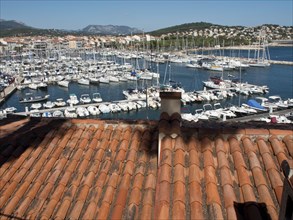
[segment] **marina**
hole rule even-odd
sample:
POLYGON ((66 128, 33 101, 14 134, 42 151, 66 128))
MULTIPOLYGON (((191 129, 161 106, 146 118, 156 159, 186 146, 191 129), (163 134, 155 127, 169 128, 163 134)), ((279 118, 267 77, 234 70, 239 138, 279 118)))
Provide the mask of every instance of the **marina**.
POLYGON ((20 114, 49 117, 55 112, 64 114, 67 108, 83 110, 91 106, 91 111, 94 106, 99 110, 87 115, 77 117, 126 118, 149 118, 154 119, 158 116, 160 107, 159 92, 165 86, 182 91, 182 113, 194 113, 199 109, 203 109, 204 105, 208 103, 214 104, 218 102, 224 107, 239 106, 247 103, 248 99, 260 96, 267 97, 273 95, 279 95, 289 103, 292 98, 292 67, 284 63, 292 61, 281 61, 284 65, 273 64, 264 68, 245 65, 242 59, 234 63, 235 58, 230 58, 229 62, 233 61, 234 68, 226 68, 223 61, 227 64, 227 58, 217 59, 217 56, 204 57, 200 55, 179 56, 170 54, 164 58, 164 62, 159 62, 159 57, 163 57, 162 53, 151 56, 147 54, 105 50, 98 52, 88 52, 84 54, 72 54, 68 56, 63 55, 56 58, 44 59, 35 59, 21 58, 21 60, 7 60, 1 64, 1 72, 16 72, 16 78, 14 82, 6 87, 1 94, 2 111, 11 107, 16 108, 15 114, 20 114), (28 92, 36 97, 44 97, 42 105, 31 105, 29 100, 20 102, 28 92), (70 94, 76 94, 77 103, 71 105, 66 101, 70 98, 70 94), (202 67, 208 64, 221 66, 220 71, 202 67), (99 94, 101 99, 99 103, 91 101, 94 94, 99 94), (98 109, 102 104, 104 108, 111 105, 112 110, 107 110, 103 113, 98 109), (199 67, 191 68, 186 64, 195 62, 196 57, 199 67), (65 106, 55 106, 58 99, 65 100, 65 106), (124 107, 127 103, 132 107, 124 107), (214 81, 219 78, 222 81, 214 81), (239 64, 243 65, 236 68, 239 64), (217 63, 213 64, 215 59, 217 63), (282 85, 281 87, 275 85, 282 85))

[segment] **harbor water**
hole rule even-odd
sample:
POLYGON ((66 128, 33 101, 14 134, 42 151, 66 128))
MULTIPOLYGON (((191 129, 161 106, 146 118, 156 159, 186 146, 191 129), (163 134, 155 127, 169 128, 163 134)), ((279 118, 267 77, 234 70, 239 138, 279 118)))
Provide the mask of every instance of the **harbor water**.
MULTIPOLYGON (((263 68, 257 67, 250 67, 246 69, 220 72, 210 71, 202 69, 187 68, 185 64, 177 63, 160 64, 150 63, 149 66, 153 72, 159 71, 160 75, 160 79, 159 83, 162 84, 164 79, 180 82, 186 92, 203 90, 203 85, 202 81, 206 81, 212 76, 223 76, 224 79, 230 79, 237 78, 244 82, 257 85, 265 85, 269 87, 269 92, 263 96, 277 95, 281 96, 283 100, 293 97, 293 67, 288 65, 282 65, 272 64, 271 66, 263 68)), ((23 97, 26 93, 32 93, 35 95, 41 95, 50 94, 49 100, 54 101, 58 98, 62 98, 66 101, 71 93, 75 93, 79 99, 82 94, 92 94, 97 92, 101 93, 102 100, 108 102, 125 99, 122 91, 131 88, 145 88, 157 84, 149 80, 147 81, 139 81, 137 84, 135 81, 121 82, 112 82, 108 84, 99 84, 81 85, 76 82, 70 82, 68 88, 58 86, 57 84, 49 84, 47 90, 33 90, 26 88, 22 90, 18 90, 9 97, 7 101, 0 106, 0 109, 11 107, 16 107, 18 112, 24 112, 26 107, 30 107, 30 104, 20 103, 19 99, 23 97)), ((160 113, 159 109, 141 109, 137 111, 103 114, 94 117, 101 118, 130 119, 158 119, 160 113)), ((274 47, 270 49, 271 59, 289 61, 293 61, 293 47, 274 47)), ((221 102, 223 107, 229 104, 238 105, 242 103, 246 103, 249 98, 254 98, 250 96, 237 96, 229 99, 211 102, 221 102)), ((203 103, 195 103, 182 106, 182 112, 192 113, 197 109, 202 108, 203 103)), ((244 52, 240 52, 244 55, 244 52)))

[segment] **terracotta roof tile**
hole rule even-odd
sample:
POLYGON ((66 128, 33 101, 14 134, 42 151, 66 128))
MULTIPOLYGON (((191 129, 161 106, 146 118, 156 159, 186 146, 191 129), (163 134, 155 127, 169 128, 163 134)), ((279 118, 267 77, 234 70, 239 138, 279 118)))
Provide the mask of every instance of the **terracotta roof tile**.
POLYGON ((182 182, 178 181, 174 183, 173 194, 173 202, 179 201, 184 204, 185 204, 185 184, 182 182))
POLYGON ((192 183, 194 181, 198 182, 199 184, 201 180, 201 173, 200 168, 196 165, 191 165, 189 168, 189 183, 192 183))
POLYGON ((169 182, 170 184, 171 182, 171 167, 169 165, 165 164, 163 165, 161 165, 160 170, 161 170, 160 173, 159 180, 160 182, 165 181, 169 182))
POLYGON ((200 156, 199 158, 200 153, 198 152, 196 151, 198 150, 193 149, 189 151, 189 165, 196 164, 194 165, 200 166, 200 162, 199 160, 200 156))
POLYGON ((190 212, 190 217, 191 219, 195 219, 199 220, 201 219, 205 219, 203 213, 202 204, 201 204, 197 202, 194 202, 190 204, 191 214, 190 212))
POLYGON ((161 155, 160 164, 162 165, 166 164, 170 166, 172 166, 172 154, 171 150, 167 149, 162 151, 160 157, 161 155))
POLYGON ((188 141, 187 145, 188 149, 187 150, 189 151, 194 150, 198 151, 199 150, 198 147, 199 142, 198 139, 193 136, 191 136, 188 141))
POLYGON ((204 137, 204 138, 201 142, 201 152, 203 153, 208 150, 208 151, 212 152, 213 150, 212 148, 210 139, 208 137, 204 137))
POLYGON ((134 162, 136 161, 137 151, 133 150, 130 150, 127 156, 127 161, 131 161, 134 162))
POLYGON ((146 177, 145 188, 148 189, 155 189, 156 183, 157 180, 155 175, 151 174, 150 174, 146 177))
POLYGON ((133 161, 130 161, 126 162, 124 170, 124 173, 127 174, 133 175, 134 171, 134 167, 135 165, 133 161))
MULTIPOLYGON (((122 207, 124 207, 125 206, 128 192, 129 192, 127 188, 120 188, 119 193, 118 191, 117 197, 115 202, 115 206, 119 206, 118 205, 122 207)), ((115 207, 114 210, 113 212, 115 212, 115 207)), ((118 209, 120 209, 119 207, 118 209)))
POLYGON ((196 182, 193 182, 189 184, 189 194, 190 204, 194 203, 195 202, 202 204, 202 192, 200 183, 196 182))
POLYGON ((146 189, 144 194, 143 197, 143 205, 150 205, 152 206, 154 202, 154 198, 155 194, 154 195, 154 190, 150 189, 146 189))
POLYGON ((239 185, 242 186, 247 184, 252 186, 249 176, 249 175, 246 168, 242 167, 239 167, 237 170, 238 179, 239 181, 239 185))
POLYGON ((256 188, 257 187, 261 185, 263 185, 267 186, 268 183, 267 182, 263 174, 263 173, 262 169, 258 167, 254 167, 252 170, 253 175, 255 184, 256 188))
POLYGON ((132 204, 129 206, 128 207, 126 211, 126 215, 125 213, 126 217, 124 218, 129 219, 138 219, 139 217, 139 207, 137 205, 133 204, 132 204))
POLYGON ((152 213, 153 207, 150 205, 143 205, 141 212, 141 219, 153 219, 153 217, 152 213))
POLYGON ((291 157, 293 157, 293 136, 287 135, 283 138, 283 142, 284 142, 291 157))
POLYGON ((185 204, 180 201, 175 201, 173 205, 172 212, 172 219, 186 219, 186 211, 185 211, 186 209, 185 204))
POLYGON ((251 185, 247 184, 242 186, 241 187, 242 194, 243 196, 244 202, 255 201, 256 201, 255 195, 253 189, 251 185))
POLYGON ((40 215, 42 219, 49 219, 53 213, 58 202, 59 201, 53 198, 47 203, 49 204, 46 204, 46 208, 45 209, 41 214, 42 215, 40 215))
POLYGON ((267 203, 266 204, 267 206, 271 206, 275 208, 274 202, 273 201, 270 195, 270 193, 266 185, 261 185, 257 187, 258 193, 259 193, 260 201, 261 202, 267 203))
POLYGON ((217 152, 221 151, 225 153, 227 152, 225 148, 223 139, 219 137, 217 138, 216 138, 215 142, 216 152, 219 153, 217 152))
POLYGON ((110 204, 106 202, 103 202, 100 209, 99 210, 97 214, 98 215, 95 215, 97 219, 106 219, 109 213, 110 209, 110 204))
POLYGON ((283 186, 278 186, 274 188, 274 192, 276 196, 278 203, 281 204, 282 194, 283 190, 283 186))
POLYGON ((257 141, 258 146, 259 150, 262 155, 266 153, 271 153, 271 152, 265 142, 264 139, 259 138, 257 141))
POLYGON ((139 174, 135 175, 133 184, 133 188, 138 187, 136 188, 141 189, 144 181, 144 174, 143 176, 140 172, 139 174))
POLYGON ((227 153, 226 155, 223 151, 219 151, 217 154, 218 164, 218 166, 221 170, 221 168, 225 167, 229 168, 229 163, 227 157, 227 153))
POLYGON ((217 185, 213 183, 208 183, 206 186, 207 200, 207 204, 209 205, 213 203, 217 203, 217 204, 221 205, 221 203, 217 187, 217 185))
POLYGON ((115 220, 122 219, 123 212, 124 210, 124 206, 119 205, 115 205, 113 210, 112 213, 111 219, 115 220))
POLYGON ((161 220, 168 219, 169 219, 169 211, 170 207, 168 203, 166 202, 160 202, 157 207, 157 213, 155 213, 155 219, 161 220))
POLYGON ((262 169, 262 168, 260 164, 260 162, 257 155, 255 153, 251 152, 248 156, 248 158, 251 169, 256 168, 258 168, 262 169))
POLYGON ((223 215, 222 210, 220 205, 216 203, 212 203, 212 204, 208 206, 209 219, 215 218, 213 219, 223 219, 223 215))
POLYGON ((211 166, 208 166, 204 168, 204 175, 206 184, 212 183, 217 184, 217 178, 215 174, 215 168, 211 166))
POLYGON ((220 168, 220 175, 221 183, 222 187, 226 185, 234 186, 233 185, 233 181, 232 181, 230 169, 228 167, 224 166, 225 167, 220 168))
POLYGON ((270 217, 276 220, 283 187, 283 175, 280 170, 280 162, 284 159, 290 159, 292 155, 292 135, 279 134, 270 137, 269 128, 262 131, 256 129, 255 134, 249 134, 250 130, 246 130, 246 134, 234 131, 229 139, 223 131, 227 125, 201 124, 192 125, 180 124, 178 119, 172 120, 180 135, 163 137, 161 144, 161 162, 158 166, 158 122, 153 122, 105 120, 107 121, 85 119, 76 121, 66 120, 56 123, 54 119, 48 120, 39 119, 23 125, 21 132, 11 130, 10 138, 2 137, 6 140, 5 149, 0 149, 0 189, 0 204, 2 212, 22 218, 44 218, 65 219, 69 218, 92 219, 102 218, 111 219, 131 218, 158 219, 175 218, 188 219, 207 219, 218 218, 237 219, 234 202, 256 201, 265 203, 270 217), (214 129, 204 129, 210 126, 214 129), (24 141, 31 141, 23 145, 24 141), (19 138, 26 135, 24 139, 19 138))
POLYGON ((170 183, 166 181, 162 181, 161 183, 160 181, 159 188, 159 202, 164 202, 162 201, 169 203, 170 203, 170 191, 171 185, 170 183))
POLYGON ((179 149, 175 151, 174 160, 174 164, 175 166, 179 164, 183 166, 185 166, 185 152, 183 150, 179 149))
POLYGON ((129 204, 133 204, 138 205, 140 204, 141 196, 141 190, 137 188, 133 188, 130 195, 129 204))
POLYGON ((214 161, 214 159, 211 151, 205 151, 203 152, 204 162, 204 167, 206 167, 211 166, 215 168, 214 161))
POLYGON ((234 202, 237 202, 235 193, 233 189, 233 186, 229 185, 225 185, 223 186, 223 190, 224 204, 225 208, 232 207, 234 206, 234 202))
POLYGON ((60 205, 60 206, 58 210, 55 215, 56 215, 57 218, 61 219, 65 219, 66 216, 69 208, 71 204, 71 201, 67 199, 64 199, 60 205))
POLYGON ((228 219, 237 219, 237 217, 234 206, 230 206, 226 208, 227 218, 228 219))
POLYGON ((234 152, 238 152, 237 151, 241 153, 242 152, 240 146, 239 147, 239 143, 237 139, 237 138, 232 136, 232 137, 229 138, 230 152, 232 155, 234 152))
POLYGON ((118 183, 119 175, 116 173, 112 173, 112 174, 108 182, 108 186, 113 186, 111 187, 116 188, 118 183))
POLYGON ((272 157, 269 153, 266 153, 262 155, 263 160, 265 167, 267 171, 273 169, 277 169, 277 167, 272 157))
POLYGON ((182 181, 180 182, 185 183, 185 168, 180 164, 176 165, 175 164, 174 171, 174 175, 173 182, 176 183, 178 181, 182 181))
POLYGON ((111 187, 113 186, 108 186, 105 193, 103 197, 103 202, 107 202, 107 203, 111 204, 113 200, 115 191, 115 188, 111 187))
POLYGON ((166 136, 162 139, 161 144, 161 151, 165 151, 163 150, 167 149, 171 151, 172 151, 172 140, 170 136, 166 136))

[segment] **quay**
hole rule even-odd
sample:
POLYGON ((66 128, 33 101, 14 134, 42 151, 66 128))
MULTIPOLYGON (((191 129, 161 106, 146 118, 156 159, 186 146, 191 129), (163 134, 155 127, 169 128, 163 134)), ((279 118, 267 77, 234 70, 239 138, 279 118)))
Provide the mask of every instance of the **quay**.
MULTIPOLYGON (((26 116, 32 114, 39 113, 41 114, 47 112, 53 112, 58 110, 63 111, 69 107, 73 107, 76 108, 80 107, 84 107, 86 108, 90 106, 94 106, 98 107, 102 104, 104 104, 108 105, 112 103, 118 104, 117 103, 129 102, 130 100, 117 100, 118 101, 107 102, 91 103, 85 104, 71 105, 73 106, 67 105, 62 107, 58 107, 46 109, 40 109, 37 111, 33 111, 17 112, 12 114, 17 115, 24 115, 26 116)), ((135 100, 131 100, 132 101, 145 101, 145 99, 137 99, 135 100)))
POLYGON ((291 108, 287 109, 273 112, 268 112, 259 114, 255 114, 247 116, 235 118, 225 120, 228 122, 244 122, 251 121, 255 119, 262 118, 266 118, 272 115, 278 115, 278 116, 282 115, 286 115, 292 113, 293 113, 293 109, 291 108))
POLYGON ((16 84, 17 84, 23 81, 23 78, 21 76, 17 76, 15 79, 15 82, 10 84, 10 85, 3 89, 3 91, 0 91, 0 105, 12 95, 17 89, 16 84))

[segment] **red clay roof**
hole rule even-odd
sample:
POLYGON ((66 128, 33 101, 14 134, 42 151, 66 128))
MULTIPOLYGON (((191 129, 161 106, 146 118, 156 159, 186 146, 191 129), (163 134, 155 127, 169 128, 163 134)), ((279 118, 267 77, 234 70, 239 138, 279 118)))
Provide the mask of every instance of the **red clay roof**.
POLYGON ((218 128, 208 129, 200 127, 184 126, 178 131, 178 117, 165 117, 162 122, 175 125, 176 129, 164 136, 161 143, 161 155, 159 167, 157 152, 159 127, 158 122, 134 121, 72 120, 64 120, 24 119, 0 124, 0 217, 14 217, 32 219, 38 218, 71 219, 188 219, 234 219, 249 210, 265 210, 272 219, 278 219, 284 177, 280 169, 281 160, 288 160, 292 168, 293 130, 250 129, 244 128, 240 130, 218 128), (174 137, 173 132, 179 132, 174 137))

